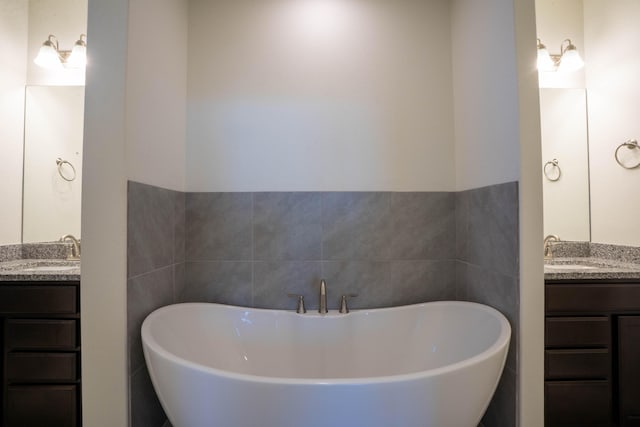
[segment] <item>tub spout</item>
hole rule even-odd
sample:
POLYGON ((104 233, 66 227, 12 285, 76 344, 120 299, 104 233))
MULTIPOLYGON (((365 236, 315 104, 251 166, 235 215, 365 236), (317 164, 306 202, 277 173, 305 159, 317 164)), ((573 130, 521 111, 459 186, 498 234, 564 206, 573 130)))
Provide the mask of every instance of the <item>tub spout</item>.
POLYGON ((325 280, 321 279, 320 283, 319 300, 319 313, 324 314, 328 313, 327 306, 326 284, 325 280))

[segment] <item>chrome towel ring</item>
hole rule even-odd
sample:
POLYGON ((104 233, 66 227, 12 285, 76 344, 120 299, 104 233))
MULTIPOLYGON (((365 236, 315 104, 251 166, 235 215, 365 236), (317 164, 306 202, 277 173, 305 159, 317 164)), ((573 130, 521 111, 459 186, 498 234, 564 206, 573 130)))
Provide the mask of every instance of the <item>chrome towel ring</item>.
POLYGON ((66 181, 70 182, 75 180, 76 178, 76 171, 74 166, 68 161, 61 158, 57 158, 56 161, 58 172, 61 177, 66 181), (65 164, 69 166, 71 168, 72 174, 68 173, 67 171, 66 175, 64 171, 64 166, 65 164))
POLYGON ((626 169, 634 169, 640 167, 640 160, 637 164, 630 166, 626 165, 620 160, 619 155, 619 151, 622 147, 626 147, 626 148, 631 150, 636 149, 640 149, 640 145, 639 145, 637 140, 627 140, 618 146, 614 153, 614 157, 617 163, 622 167, 626 169))
POLYGON ((561 176, 561 170, 558 163, 559 163, 557 159, 552 160, 545 163, 543 168, 543 172, 546 178, 550 181, 554 182, 559 180, 561 176), (553 170, 557 171, 554 175, 553 170))

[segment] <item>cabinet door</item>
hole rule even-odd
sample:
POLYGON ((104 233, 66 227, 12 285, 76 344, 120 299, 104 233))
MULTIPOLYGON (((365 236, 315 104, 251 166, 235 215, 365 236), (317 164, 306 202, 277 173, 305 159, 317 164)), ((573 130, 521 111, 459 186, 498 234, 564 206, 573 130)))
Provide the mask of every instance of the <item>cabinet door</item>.
POLYGON ((619 316, 618 321, 619 343, 618 347, 619 353, 619 389, 620 411, 620 427, 640 427, 640 316, 619 316))
POLYGON ((609 381, 545 381, 545 427, 608 427, 612 425, 611 414, 611 390, 609 381))
POLYGON ((36 385, 34 386, 10 386, 7 390, 6 405, 6 427, 77 427, 77 409, 78 393, 76 385, 36 385))

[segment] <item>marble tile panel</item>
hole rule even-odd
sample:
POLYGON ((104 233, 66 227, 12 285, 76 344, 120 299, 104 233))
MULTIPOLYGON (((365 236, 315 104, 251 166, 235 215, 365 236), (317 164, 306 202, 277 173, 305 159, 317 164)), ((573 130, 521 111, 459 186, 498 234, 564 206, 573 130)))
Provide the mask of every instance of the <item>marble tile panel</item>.
POLYGON ((390 256, 390 193, 384 192, 329 192, 322 195, 323 233, 322 252, 324 260, 388 260, 390 256))
POLYGON ((390 282, 392 286, 392 305, 403 305, 434 301, 455 299, 456 289, 455 260, 450 260, 420 260, 416 261, 390 261, 390 282))
POLYGON ((472 190, 469 194, 469 218, 467 242, 469 262, 511 276, 517 276, 519 267, 519 236, 517 183, 508 183, 472 190))
POLYGON ((304 296, 307 310, 317 310, 318 306, 319 285, 321 277, 321 261, 273 261, 269 262, 254 262, 253 306, 261 308, 267 308, 293 310, 297 308, 297 299, 289 298, 286 294, 298 294, 304 296))
POLYGON ((202 261, 198 262, 186 262, 185 267, 185 276, 183 289, 176 302, 209 302, 243 306, 252 306, 252 263, 243 261, 202 261))
POLYGON ((517 424, 517 381, 515 371, 505 367, 501 378, 489 406, 482 419, 483 425, 494 427, 515 427, 517 424))
POLYGON ((137 276, 127 281, 127 320, 129 355, 129 372, 132 372, 140 368, 144 363, 144 358, 142 350, 141 332, 140 331, 142 324, 147 315, 156 309, 174 303, 173 292, 174 270, 172 266, 169 266, 143 275, 137 276))
POLYGON ((133 277, 173 263, 174 255, 174 191, 135 182, 129 181, 128 190, 127 237, 127 245, 128 277, 133 277))
POLYGON ((185 245, 186 207, 186 197, 184 192, 174 192, 174 263, 185 262, 185 245))
POLYGON ((321 210, 321 193, 305 192, 254 193, 254 260, 321 260, 321 239, 322 233, 321 210))
POLYGON ((180 296, 184 295, 186 283, 186 263, 182 262, 174 265, 173 298, 174 302, 179 302, 180 296))
POLYGON ((441 259, 455 259, 455 194, 450 192, 394 192, 389 194, 390 202, 390 228, 389 241, 390 258, 396 260, 441 259))
POLYGON ((327 304, 330 309, 338 309, 341 296, 347 294, 358 294, 356 298, 349 298, 349 305, 350 309, 385 307, 393 305, 393 288, 390 282, 390 261, 324 261, 322 265, 322 276, 327 282, 327 304))
POLYGON ((455 194, 455 200, 456 244, 456 259, 468 261, 469 219, 469 207, 470 191, 461 191, 456 193, 455 194))
POLYGON ((456 281, 457 299, 461 300, 481 303, 493 307, 502 313, 509 321, 512 331, 510 345, 506 365, 515 370, 517 366, 517 355, 519 331, 519 282, 518 278, 508 276, 460 261, 456 265, 456 281))
POLYGON ((146 366, 142 366, 130 376, 130 407, 131 427, 163 427, 167 418, 157 397, 147 370, 146 366))
POLYGON ((253 231, 252 225, 253 215, 253 193, 186 193, 186 222, 185 235, 186 261, 248 261, 252 259, 253 231))

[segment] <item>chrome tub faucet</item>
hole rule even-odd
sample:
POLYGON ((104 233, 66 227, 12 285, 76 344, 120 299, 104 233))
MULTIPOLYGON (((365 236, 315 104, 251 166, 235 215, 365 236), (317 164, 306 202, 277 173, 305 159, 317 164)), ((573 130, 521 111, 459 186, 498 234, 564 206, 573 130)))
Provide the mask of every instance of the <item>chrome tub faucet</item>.
POLYGON ((319 298, 319 313, 324 314, 328 313, 327 304, 327 302, 326 283, 324 279, 321 279, 320 283, 319 298))

